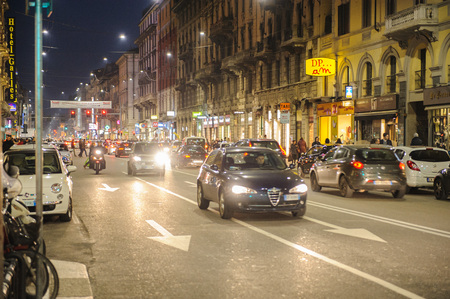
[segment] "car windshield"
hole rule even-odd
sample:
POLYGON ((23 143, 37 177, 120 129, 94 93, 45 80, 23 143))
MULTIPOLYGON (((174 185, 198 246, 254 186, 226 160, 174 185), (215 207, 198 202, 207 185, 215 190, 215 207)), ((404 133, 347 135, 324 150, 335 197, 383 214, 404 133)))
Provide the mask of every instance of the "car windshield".
POLYGON ((225 157, 225 169, 232 171, 245 170, 249 169, 252 170, 257 169, 272 170, 276 169, 281 170, 286 168, 286 165, 280 157, 276 153, 264 152, 237 152, 235 153, 227 153, 225 157))
POLYGON ((398 160, 395 154, 395 153, 390 150, 386 149, 360 149, 356 151, 356 157, 360 159, 362 159, 369 162, 373 161, 382 162, 382 161, 391 162, 398 160))
POLYGON ((277 142, 275 141, 251 141, 251 146, 254 147, 263 147, 273 149, 275 150, 279 150, 279 146, 277 142))
POLYGON ((411 160, 412 159, 417 161, 430 162, 443 162, 450 161, 450 157, 448 153, 446 151, 436 150, 415 150, 410 153, 411 160))
POLYGON ((158 152, 160 150, 160 146, 158 144, 154 143, 143 143, 141 144, 136 144, 135 146, 134 153, 137 154, 149 154, 158 152))
MULTIPOLYGON (((10 164, 18 167, 21 175, 31 175, 35 174, 35 154, 36 153, 32 152, 27 153, 21 152, 14 153, 16 152, 7 154, 8 160, 10 164)), ((44 154, 43 173, 45 174, 58 173, 62 172, 57 154, 55 153, 49 152, 44 154)))

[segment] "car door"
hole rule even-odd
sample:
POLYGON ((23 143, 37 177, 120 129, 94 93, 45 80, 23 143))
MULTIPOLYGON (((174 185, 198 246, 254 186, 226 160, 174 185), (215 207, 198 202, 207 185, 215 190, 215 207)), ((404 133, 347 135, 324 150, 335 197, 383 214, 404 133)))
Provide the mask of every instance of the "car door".
POLYGON ((340 147, 335 149, 335 154, 332 159, 328 163, 330 171, 326 173, 329 175, 329 180, 328 184, 332 185, 333 186, 338 186, 339 182, 339 178, 341 173, 344 172, 344 167, 347 162, 347 158, 349 154, 349 150, 348 149, 343 147, 340 147))
POLYGON ((213 200, 213 193, 212 182, 214 175, 214 173, 211 168, 213 164, 214 165, 218 150, 213 150, 209 155, 207 159, 203 165, 202 164, 198 179, 202 185, 204 197, 210 200, 213 200))
POLYGON ((317 160, 316 164, 317 166, 317 180, 320 185, 328 185, 331 183, 333 175, 333 174, 329 172, 332 172, 333 164, 333 158, 336 151, 336 148, 334 148, 329 151, 321 160, 317 160))

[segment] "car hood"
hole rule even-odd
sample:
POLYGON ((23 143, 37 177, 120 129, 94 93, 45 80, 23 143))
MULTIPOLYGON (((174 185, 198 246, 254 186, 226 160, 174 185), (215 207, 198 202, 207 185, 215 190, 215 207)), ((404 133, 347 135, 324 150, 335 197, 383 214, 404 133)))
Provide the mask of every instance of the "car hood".
POLYGON ((300 177, 290 170, 286 168, 286 170, 254 170, 243 172, 233 173, 227 172, 228 180, 236 182, 236 184, 255 189, 264 189, 273 187, 282 188, 286 188, 288 189, 298 185, 304 181, 300 177))
MULTIPOLYGON (((43 186, 44 188, 49 187, 54 184, 57 183, 64 185, 66 175, 62 174, 45 174, 42 176, 43 182, 43 186)), ((20 174, 19 179, 22 183, 23 187, 23 189, 28 188, 32 188, 36 189, 36 176, 34 175, 21 175, 20 174)))

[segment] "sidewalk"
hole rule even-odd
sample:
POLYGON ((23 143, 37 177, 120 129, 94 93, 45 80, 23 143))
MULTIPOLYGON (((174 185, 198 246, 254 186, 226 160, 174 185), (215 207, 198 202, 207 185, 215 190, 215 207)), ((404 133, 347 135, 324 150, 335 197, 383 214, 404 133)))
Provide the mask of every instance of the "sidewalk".
POLYGON ((58 273, 59 279, 59 292, 57 298, 64 299, 74 298, 93 299, 93 296, 88 275, 87 270, 85 265, 80 263, 63 261, 57 260, 51 260, 56 269, 58 273))

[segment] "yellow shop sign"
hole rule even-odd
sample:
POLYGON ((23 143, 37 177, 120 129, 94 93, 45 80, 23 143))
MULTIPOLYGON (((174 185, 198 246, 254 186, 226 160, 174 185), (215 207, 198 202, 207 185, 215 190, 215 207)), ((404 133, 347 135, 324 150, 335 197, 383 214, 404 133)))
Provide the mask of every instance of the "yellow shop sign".
POLYGON ((313 58, 305 61, 306 67, 305 66, 306 71, 306 75, 315 76, 327 76, 334 75, 336 71, 336 61, 332 59, 324 58, 313 58))

